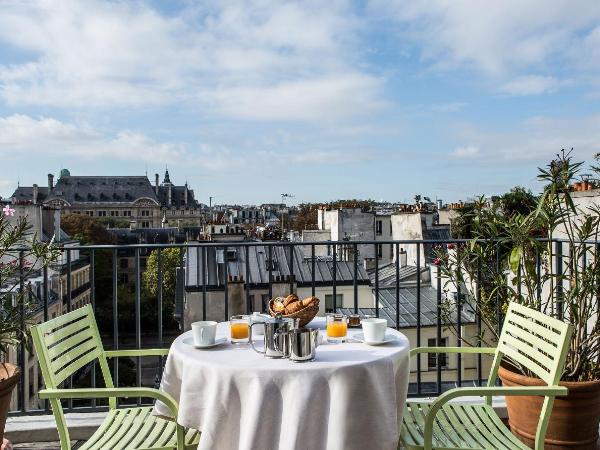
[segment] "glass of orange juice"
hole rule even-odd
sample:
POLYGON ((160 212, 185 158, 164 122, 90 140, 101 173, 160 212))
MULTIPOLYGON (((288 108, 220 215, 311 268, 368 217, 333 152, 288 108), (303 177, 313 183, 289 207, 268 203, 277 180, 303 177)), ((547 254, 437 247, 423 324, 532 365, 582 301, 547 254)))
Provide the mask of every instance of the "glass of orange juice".
POLYGON ((347 324, 348 320, 346 316, 342 314, 328 314, 327 317, 327 339, 329 343, 339 343, 346 342, 347 330, 347 324))
POLYGON ((230 318, 231 342, 235 344, 248 343, 249 331, 249 320, 248 316, 244 315, 235 315, 230 318))

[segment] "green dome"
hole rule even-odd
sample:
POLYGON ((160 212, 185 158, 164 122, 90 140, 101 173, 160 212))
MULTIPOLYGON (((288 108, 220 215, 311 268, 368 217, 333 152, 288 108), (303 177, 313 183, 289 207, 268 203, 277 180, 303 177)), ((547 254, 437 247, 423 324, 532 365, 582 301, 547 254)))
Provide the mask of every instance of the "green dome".
POLYGON ((68 176, 66 177, 70 176, 70 173, 68 169, 62 169, 60 172, 60 177, 61 177, 68 176))

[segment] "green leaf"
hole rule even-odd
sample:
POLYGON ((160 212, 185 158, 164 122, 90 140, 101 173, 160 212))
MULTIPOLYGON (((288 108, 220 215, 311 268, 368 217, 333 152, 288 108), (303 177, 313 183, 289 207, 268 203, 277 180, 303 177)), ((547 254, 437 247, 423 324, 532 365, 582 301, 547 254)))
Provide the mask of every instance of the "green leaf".
POLYGON ((521 257, 523 253, 523 250, 521 246, 518 246, 513 248, 509 257, 509 265, 513 273, 518 273, 520 261, 521 257))

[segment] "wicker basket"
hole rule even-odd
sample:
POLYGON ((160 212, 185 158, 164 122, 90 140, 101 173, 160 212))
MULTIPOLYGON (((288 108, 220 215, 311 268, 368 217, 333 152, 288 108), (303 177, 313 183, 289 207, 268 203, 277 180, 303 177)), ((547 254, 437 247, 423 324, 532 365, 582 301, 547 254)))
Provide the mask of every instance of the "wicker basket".
MULTIPOLYGON (((317 314, 319 310, 319 300, 315 304, 308 306, 301 310, 291 314, 282 314, 282 318, 295 318, 300 319, 299 326, 303 327, 313 320, 313 319, 317 314)), ((269 303, 269 312, 274 318, 278 313, 273 310, 273 306, 275 299, 271 299, 269 303)))

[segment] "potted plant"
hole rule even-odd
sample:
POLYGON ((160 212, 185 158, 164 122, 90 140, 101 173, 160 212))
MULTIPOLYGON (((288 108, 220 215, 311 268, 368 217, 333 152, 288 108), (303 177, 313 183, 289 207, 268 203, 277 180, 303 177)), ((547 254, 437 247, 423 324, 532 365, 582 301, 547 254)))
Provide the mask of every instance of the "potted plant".
POLYGON ((21 375, 21 371, 10 356, 20 344, 28 345, 27 328, 32 316, 40 307, 33 299, 26 283, 27 277, 41 264, 46 264, 56 259, 58 254, 51 241, 47 243, 41 243, 33 233, 25 217, 14 218, 15 210, 6 204, 0 212, 0 445, 4 448, 10 448, 10 443, 4 440, 4 428, 13 390, 17 385, 21 375))
MULTIPOLYGON (((594 205, 578 206, 570 194, 570 186, 584 164, 573 161, 570 152, 563 152, 545 168, 540 170, 539 179, 546 183, 543 193, 536 200, 535 208, 526 213, 507 214, 501 205, 475 205, 469 216, 461 218, 470 225, 470 243, 460 247, 451 259, 446 252, 439 252, 442 273, 451 285, 460 286, 469 305, 460 304, 452 298, 445 301, 442 307, 445 322, 452 328, 450 317, 458 307, 472 307, 482 319, 482 334, 472 344, 495 345, 508 301, 515 301, 570 322, 574 331, 561 383, 569 388, 569 396, 556 398, 546 436, 545 449, 596 449, 600 416, 600 208, 594 205), (480 280, 474 285, 466 281, 474 279, 480 280)), ((542 401, 535 397, 506 397, 510 428, 522 441, 532 446, 542 401)), ((514 361, 504 361, 498 374, 505 385, 538 385, 543 383, 514 361)))

